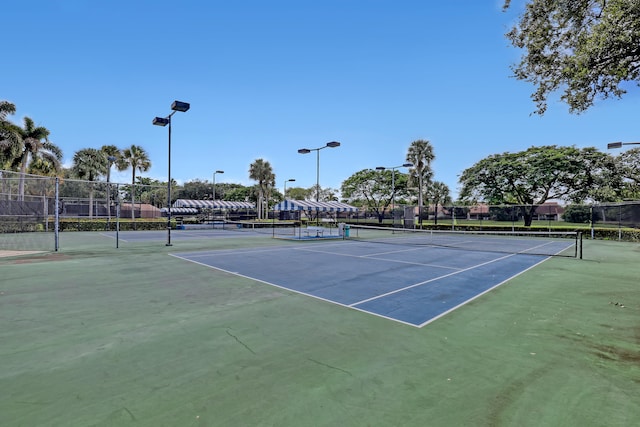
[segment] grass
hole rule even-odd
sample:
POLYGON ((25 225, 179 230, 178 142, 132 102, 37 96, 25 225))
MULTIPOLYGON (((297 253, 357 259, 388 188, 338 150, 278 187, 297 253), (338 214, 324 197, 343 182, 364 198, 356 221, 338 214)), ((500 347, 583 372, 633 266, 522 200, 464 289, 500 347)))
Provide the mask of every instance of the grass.
POLYGON ((266 238, 196 241, 165 247, 162 242, 126 244, 116 249, 96 233, 62 233, 60 253, 0 259, 0 313, 0 426, 62 425, 67 426, 539 426, 628 426, 640 419, 640 289, 637 285, 640 245, 630 243, 585 241, 585 260, 551 259, 421 330, 309 298, 170 257, 169 252, 266 246, 289 243, 266 238))

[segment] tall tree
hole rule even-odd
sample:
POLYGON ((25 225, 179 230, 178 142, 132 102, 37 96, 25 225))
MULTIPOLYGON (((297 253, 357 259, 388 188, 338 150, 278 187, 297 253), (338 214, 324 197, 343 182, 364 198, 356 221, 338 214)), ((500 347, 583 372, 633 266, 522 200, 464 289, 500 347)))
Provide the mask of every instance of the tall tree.
POLYGON ((12 103, 4 100, 3 100, 1 101, 0 102, 0 123, 6 120, 8 115, 16 114, 15 113, 16 109, 15 104, 12 103))
POLYGON ((0 169, 10 169, 10 166, 18 155, 20 144, 20 138, 19 129, 6 118, 10 115, 15 114, 16 109, 15 105, 7 101, 0 101, 0 169))
POLYGON ((491 155, 462 172, 460 179, 462 185, 461 198, 471 202, 482 201, 491 204, 514 204, 522 205, 525 226, 530 226, 536 206, 552 199, 558 199, 577 202, 591 198, 596 200, 600 195, 610 193, 620 188, 619 178, 612 155, 600 152, 593 148, 559 147, 554 145, 550 146, 532 147, 522 152, 491 155), (604 191, 605 187, 613 190, 604 191))
POLYGON ((86 148, 77 151, 74 155, 72 169, 74 175, 81 179, 89 181, 89 218, 93 217, 93 201, 95 186, 95 181, 102 175, 107 174, 109 162, 104 151, 92 148, 86 148))
POLYGON ((316 187, 309 188, 296 187, 287 188, 287 198, 293 200, 314 200, 315 194, 316 193, 312 190, 316 187))
POLYGON ((450 191, 449 187, 445 183, 438 181, 433 181, 429 186, 427 192, 428 196, 432 201, 434 205, 434 211, 435 213, 434 218, 435 224, 437 224, 438 214, 438 209, 439 205, 443 205, 451 202, 450 191))
POLYGON ((124 161, 132 170, 132 180, 131 203, 131 213, 132 219, 135 219, 135 193, 136 171, 145 172, 151 167, 151 162, 146 151, 141 146, 131 145, 132 146, 123 150, 123 157, 124 161))
POLYGON ((430 181, 433 175, 431 164, 435 157, 430 141, 421 139, 413 141, 410 145, 406 156, 406 160, 414 165, 409 171, 410 185, 417 185, 418 191, 419 223, 422 224, 422 213, 424 201, 423 196, 425 191, 425 187, 430 181))
POLYGON ((640 148, 634 148, 623 152, 616 157, 616 161, 620 175, 623 181, 623 187, 621 195, 623 199, 640 199, 640 148))
MULTIPOLYGON (((514 46, 525 50, 520 62, 512 67, 516 78, 533 83, 537 90, 530 96, 537 106, 535 113, 543 115, 547 108, 547 99, 551 93, 562 90, 561 100, 568 104, 571 113, 580 113, 591 107, 598 96, 604 99, 611 97, 620 98, 626 91, 623 86, 627 82, 640 83, 640 2, 635 0, 529 0, 519 22, 505 35, 514 46)), ((509 8, 511 1, 505 0, 504 9, 509 8)))
POLYGON ((270 194, 270 190, 275 184, 275 175, 269 162, 260 158, 255 160, 250 166, 249 171, 249 178, 258 182, 258 206, 257 204, 258 220, 266 217, 265 197, 270 194))
POLYGON ((106 202, 109 221, 111 217, 111 171, 113 166, 115 165, 118 171, 123 171, 127 169, 128 165, 124 159, 122 150, 114 145, 103 145, 100 150, 106 156, 107 162, 107 166, 106 179, 107 183, 106 202))
POLYGON ((337 201, 338 199, 337 194, 337 190, 333 189, 329 187, 324 188, 314 185, 307 190, 306 200, 315 201, 317 197, 319 201, 337 201))
POLYGON ((379 222, 382 223, 384 216, 384 212, 392 203, 394 195, 401 197, 407 194, 407 189, 408 175, 395 171, 395 180, 392 175, 393 171, 389 169, 381 171, 370 169, 367 169, 357 172, 348 178, 342 183, 341 190, 342 197, 348 202, 356 205, 365 206, 376 213, 379 222))
POLYGON ((108 166, 106 174, 107 183, 109 183, 111 179, 111 170, 114 165, 118 171, 122 171, 126 170, 129 166, 128 162, 124 158, 123 151, 114 145, 103 145, 99 150, 104 153, 105 157, 107 158, 108 166))
POLYGON ((41 158, 52 164, 56 171, 61 169, 62 150, 57 146, 48 140, 49 130, 41 126, 36 126, 34 122, 30 117, 24 117, 24 128, 16 127, 16 131, 19 136, 20 144, 18 165, 19 163, 20 176, 18 194, 19 200, 24 200, 24 188, 25 174, 29 165, 30 161, 41 158))

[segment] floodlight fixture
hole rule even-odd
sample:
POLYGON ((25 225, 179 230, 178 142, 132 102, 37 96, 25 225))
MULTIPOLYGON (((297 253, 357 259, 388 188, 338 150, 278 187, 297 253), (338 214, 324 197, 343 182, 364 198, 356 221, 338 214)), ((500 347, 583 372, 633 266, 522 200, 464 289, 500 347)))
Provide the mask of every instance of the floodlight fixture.
POLYGON ((152 122, 153 125, 160 126, 164 127, 170 123, 170 118, 156 117, 155 117, 152 122))
POLYGON ((185 102, 177 101, 177 100, 172 103, 171 108, 174 111, 185 112, 189 110, 190 108, 190 104, 185 102))
POLYGON ((608 144, 607 147, 609 149, 613 149, 620 148, 625 145, 640 145, 640 142, 623 142, 617 141, 619 142, 613 142, 608 144))

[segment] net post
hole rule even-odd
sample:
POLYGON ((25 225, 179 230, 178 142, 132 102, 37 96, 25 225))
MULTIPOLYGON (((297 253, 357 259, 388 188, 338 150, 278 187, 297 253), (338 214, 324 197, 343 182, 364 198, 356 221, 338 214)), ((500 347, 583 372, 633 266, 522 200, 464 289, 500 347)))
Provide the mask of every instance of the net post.
POLYGON ((579 259, 583 259, 583 233, 581 232, 578 233, 579 245, 579 259))

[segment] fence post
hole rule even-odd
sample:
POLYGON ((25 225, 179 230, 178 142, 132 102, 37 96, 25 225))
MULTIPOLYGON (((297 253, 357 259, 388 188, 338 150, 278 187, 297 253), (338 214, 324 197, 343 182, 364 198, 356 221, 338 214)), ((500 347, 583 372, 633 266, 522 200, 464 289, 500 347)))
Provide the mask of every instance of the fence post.
POLYGON ((594 214, 593 205, 591 205, 590 208, 590 226, 591 240, 594 240, 594 214))
POLYGON ((59 179, 57 176, 55 179, 55 218, 54 231, 55 251, 57 252, 59 248, 59 179))

